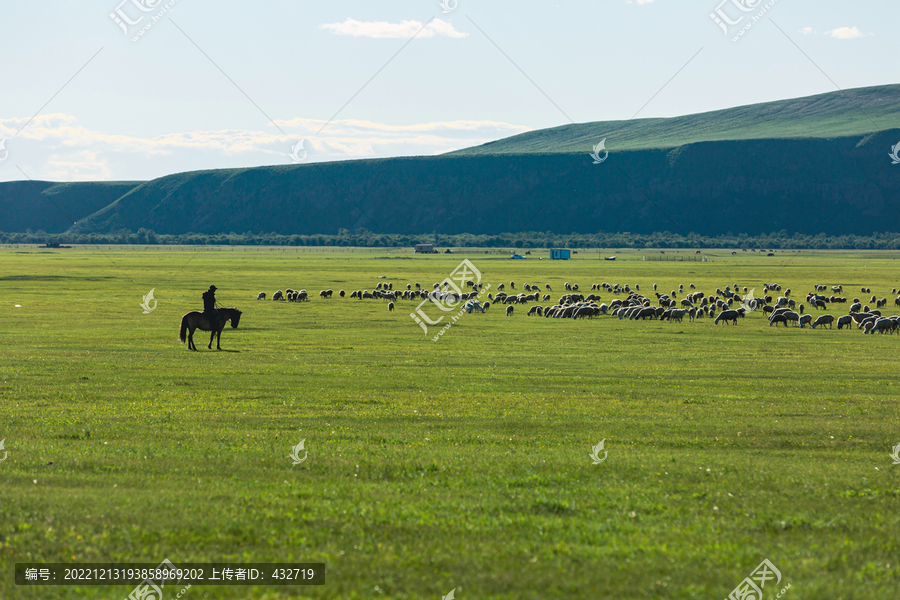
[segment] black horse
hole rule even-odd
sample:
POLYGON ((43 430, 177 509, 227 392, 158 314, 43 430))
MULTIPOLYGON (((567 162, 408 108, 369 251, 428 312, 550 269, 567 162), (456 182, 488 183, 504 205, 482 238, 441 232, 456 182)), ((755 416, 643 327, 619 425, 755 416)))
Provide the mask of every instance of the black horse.
POLYGON ((225 326, 226 322, 231 321, 231 327, 237 329, 242 312, 235 308, 219 308, 220 317, 217 329, 213 331, 208 320, 201 311, 193 311, 186 314, 182 319, 180 331, 180 339, 182 343, 188 342, 189 349, 197 351, 193 341, 193 335, 195 330, 211 331, 211 335, 208 347, 210 350, 213 338, 216 338, 217 346, 217 350, 221 350, 220 343, 220 339, 221 333, 225 326))

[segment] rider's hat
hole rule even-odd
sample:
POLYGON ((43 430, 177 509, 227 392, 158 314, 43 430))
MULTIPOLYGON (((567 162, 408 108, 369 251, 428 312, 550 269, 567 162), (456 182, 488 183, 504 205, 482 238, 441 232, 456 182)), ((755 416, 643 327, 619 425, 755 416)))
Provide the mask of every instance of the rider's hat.
POLYGON ((217 290, 216 286, 212 285, 211 285, 209 289, 211 291, 215 291, 217 290))

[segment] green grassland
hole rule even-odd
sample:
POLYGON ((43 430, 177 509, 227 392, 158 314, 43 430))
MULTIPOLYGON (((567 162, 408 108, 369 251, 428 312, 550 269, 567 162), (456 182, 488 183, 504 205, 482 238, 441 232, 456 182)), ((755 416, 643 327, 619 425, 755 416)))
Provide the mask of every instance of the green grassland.
POLYGON ((607 121, 573 124, 527 132, 485 144, 452 152, 457 155, 582 153, 603 139, 609 138, 608 148, 612 151, 670 148, 703 141, 826 138, 859 136, 900 126, 900 84, 838 91, 806 97, 748 105, 703 113, 666 118, 643 118, 624 121, 607 121))
POLYGON ((783 573, 780 587, 766 586, 766 599, 790 582, 784 599, 895 599, 900 583, 900 465, 892 465, 891 447, 900 442, 898 337, 848 331, 770 327, 760 310, 731 327, 704 320, 680 323, 528 318, 522 306, 510 318, 498 307, 461 318, 435 343, 408 316, 418 303, 404 301, 390 314, 384 301, 340 299, 337 290, 374 289, 378 282, 434 284, 450 274, 463 256, 472 260, 486 283, 551 284, 556 301, 565 282, 638 284, 645 295, 693 283, 707 294, 734 283, 761 291, 765 282, 779 282, 800 299, 816 284, 843 285, 850 299, 867 285, 880 299, 900 284, 896 252, 709 253, 709 262, 642 262, 649 252, 620 252, 614 263, 583 252, 570 261, 550 261, 542 250, 523 261, 473 251, 426 257, 389 249, 313 252, 296 249, 79 248, 59 251, 0 248, 0 436, 9 455, 0 468, 0 598, 125 598, 133 587, 16 587, 11 576, 15 562, 188 561, 325 562, 327 583, 320 587, 192 587, 182 598, 439 598, 454 589, 456 599, 635 598, 724 598, 766 557, 783 573), (221 304, 244 310, 239 329, 223 332, 221 352, 206 350, 207 337, 197 333, 198 352, 191 352, 176 339, 182 314, 200 308, 200 293, 215 283, 221 304), (310 290, 309 303, 255 301, 256 293, 289 288, 310 290), (309 455, 296 467, 287 455, 302 438, 309 455), (589 451, 603 439, 609 457, 594 466, 589 451), (138 306, 152 287, 158 306, 148 315, 138 306), (326 287, 336 290, 331 301, 317 297, 326 287))

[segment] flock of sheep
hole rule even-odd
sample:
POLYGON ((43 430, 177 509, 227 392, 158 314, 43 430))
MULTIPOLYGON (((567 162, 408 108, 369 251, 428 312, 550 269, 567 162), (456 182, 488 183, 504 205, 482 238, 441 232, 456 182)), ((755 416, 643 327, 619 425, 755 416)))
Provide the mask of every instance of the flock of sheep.
MULTIPOLYGON (((860 298, 854 298, 847 314, 836 319, 832 314, 825 314, 815 318, 793 299, 789 287, 780 295, 773 297, 772 292, 782 292, 782 287, 776 283, 763 284, 764 296, 754 299, 746 287, 740 288, 736 284, 715 290, 715 294, 693 291, 685 294, 683 285, 667 294, 656 292, 657 284, 653 285, 655 300, 640 293, 640 286, 601 283, 592 285, 589 295, 579 294, 579 285, 566 282, 564 286, 566 291, 555 304, 544 306, 537 304, 528 309, 527 316, 581 319, 604 315, 616 316, 621 320, 655 320, 681 322, 686 318, 690 321, 701 318, 712 318, 715 324, 723 323, 735 325, 750 312, 760 308, 771 326, 793 323, 803 329, 807 324, 813 329, 819 326, 831 328, 836 322, 839 330, 854 325, 865 333, 892 333, 900 330, 900 316, 884 317, 879 309, 887 306, 887 298, 878 299, 873 294, 868 304, 875 304, 875 310, 863 304, 860 298), (615 296, 625 296, 600 305, 600 290, 615 296)), ((493 303, 506 305, 505 316, 514 316, 514 305, 551 301, 552 288, 548 283, 543 286, 524 284, 524 292, 507 293, 505 284, 498 285, 496 295, 488 294, 485 302, 477 300, 484 285, 469 281, 465 284, 473 291, 459 293, 435 283, 431 291, 423 289, 419 283, 405 285, 405 289, 393 290, 393 283, 379 283, 374 291, 358 290, 349 293, 352 299, 377 299, 388 302, 388 311, 394 311, 396 301, 432 298, 436 301, 462 304, 466 312, 485 312, 493 303)), ((812 309, 827 310, 829 304, 846 304, 848 299, 835 295, 843 292, 843 285, 831 286, 832 296, 819 293, 829 291, 826 285, 815 285, 815 290, 804 298, 812 309)), ((308 291, 289 289, 273 293, 272 300, 299 302, 310 300, 308 291)), ((321 299, 331 298, 334 292, 330 289, 318 292, 321 299)), ((266 292, 259 292, 257 300, 266 299, 266 292)), ((862 287, 860 293, 871 294, 870 288, 862 287)), ((515 291, 515 282, 509 282, 510 292, 515 291)), ((342 299, 347 295, 344 289, 337 293, 342 299)), ((900 307, 900 295, 894 301, 894 305, 900 307)), ((690 290, 697 290, 695 284, 689 284, 690 290)), ((898 294, 896 287, 891 293, 898 294)))

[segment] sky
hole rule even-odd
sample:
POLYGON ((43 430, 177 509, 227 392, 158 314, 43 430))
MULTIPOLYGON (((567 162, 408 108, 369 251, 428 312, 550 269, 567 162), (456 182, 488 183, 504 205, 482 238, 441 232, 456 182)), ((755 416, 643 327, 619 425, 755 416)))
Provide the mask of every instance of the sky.
POLYGON ((392 0, 388 2, 285 0, 248 1, 226 0, 0 0, 0 36, 5 50, 0 57, 0 181, 147 180, 182 171, 402 156, 435 155, 538 129, 583 122, 676 116, 846 89, 900 82, 897 37, 900 21, 896 0, 626 0, 558 1, 392 0))

